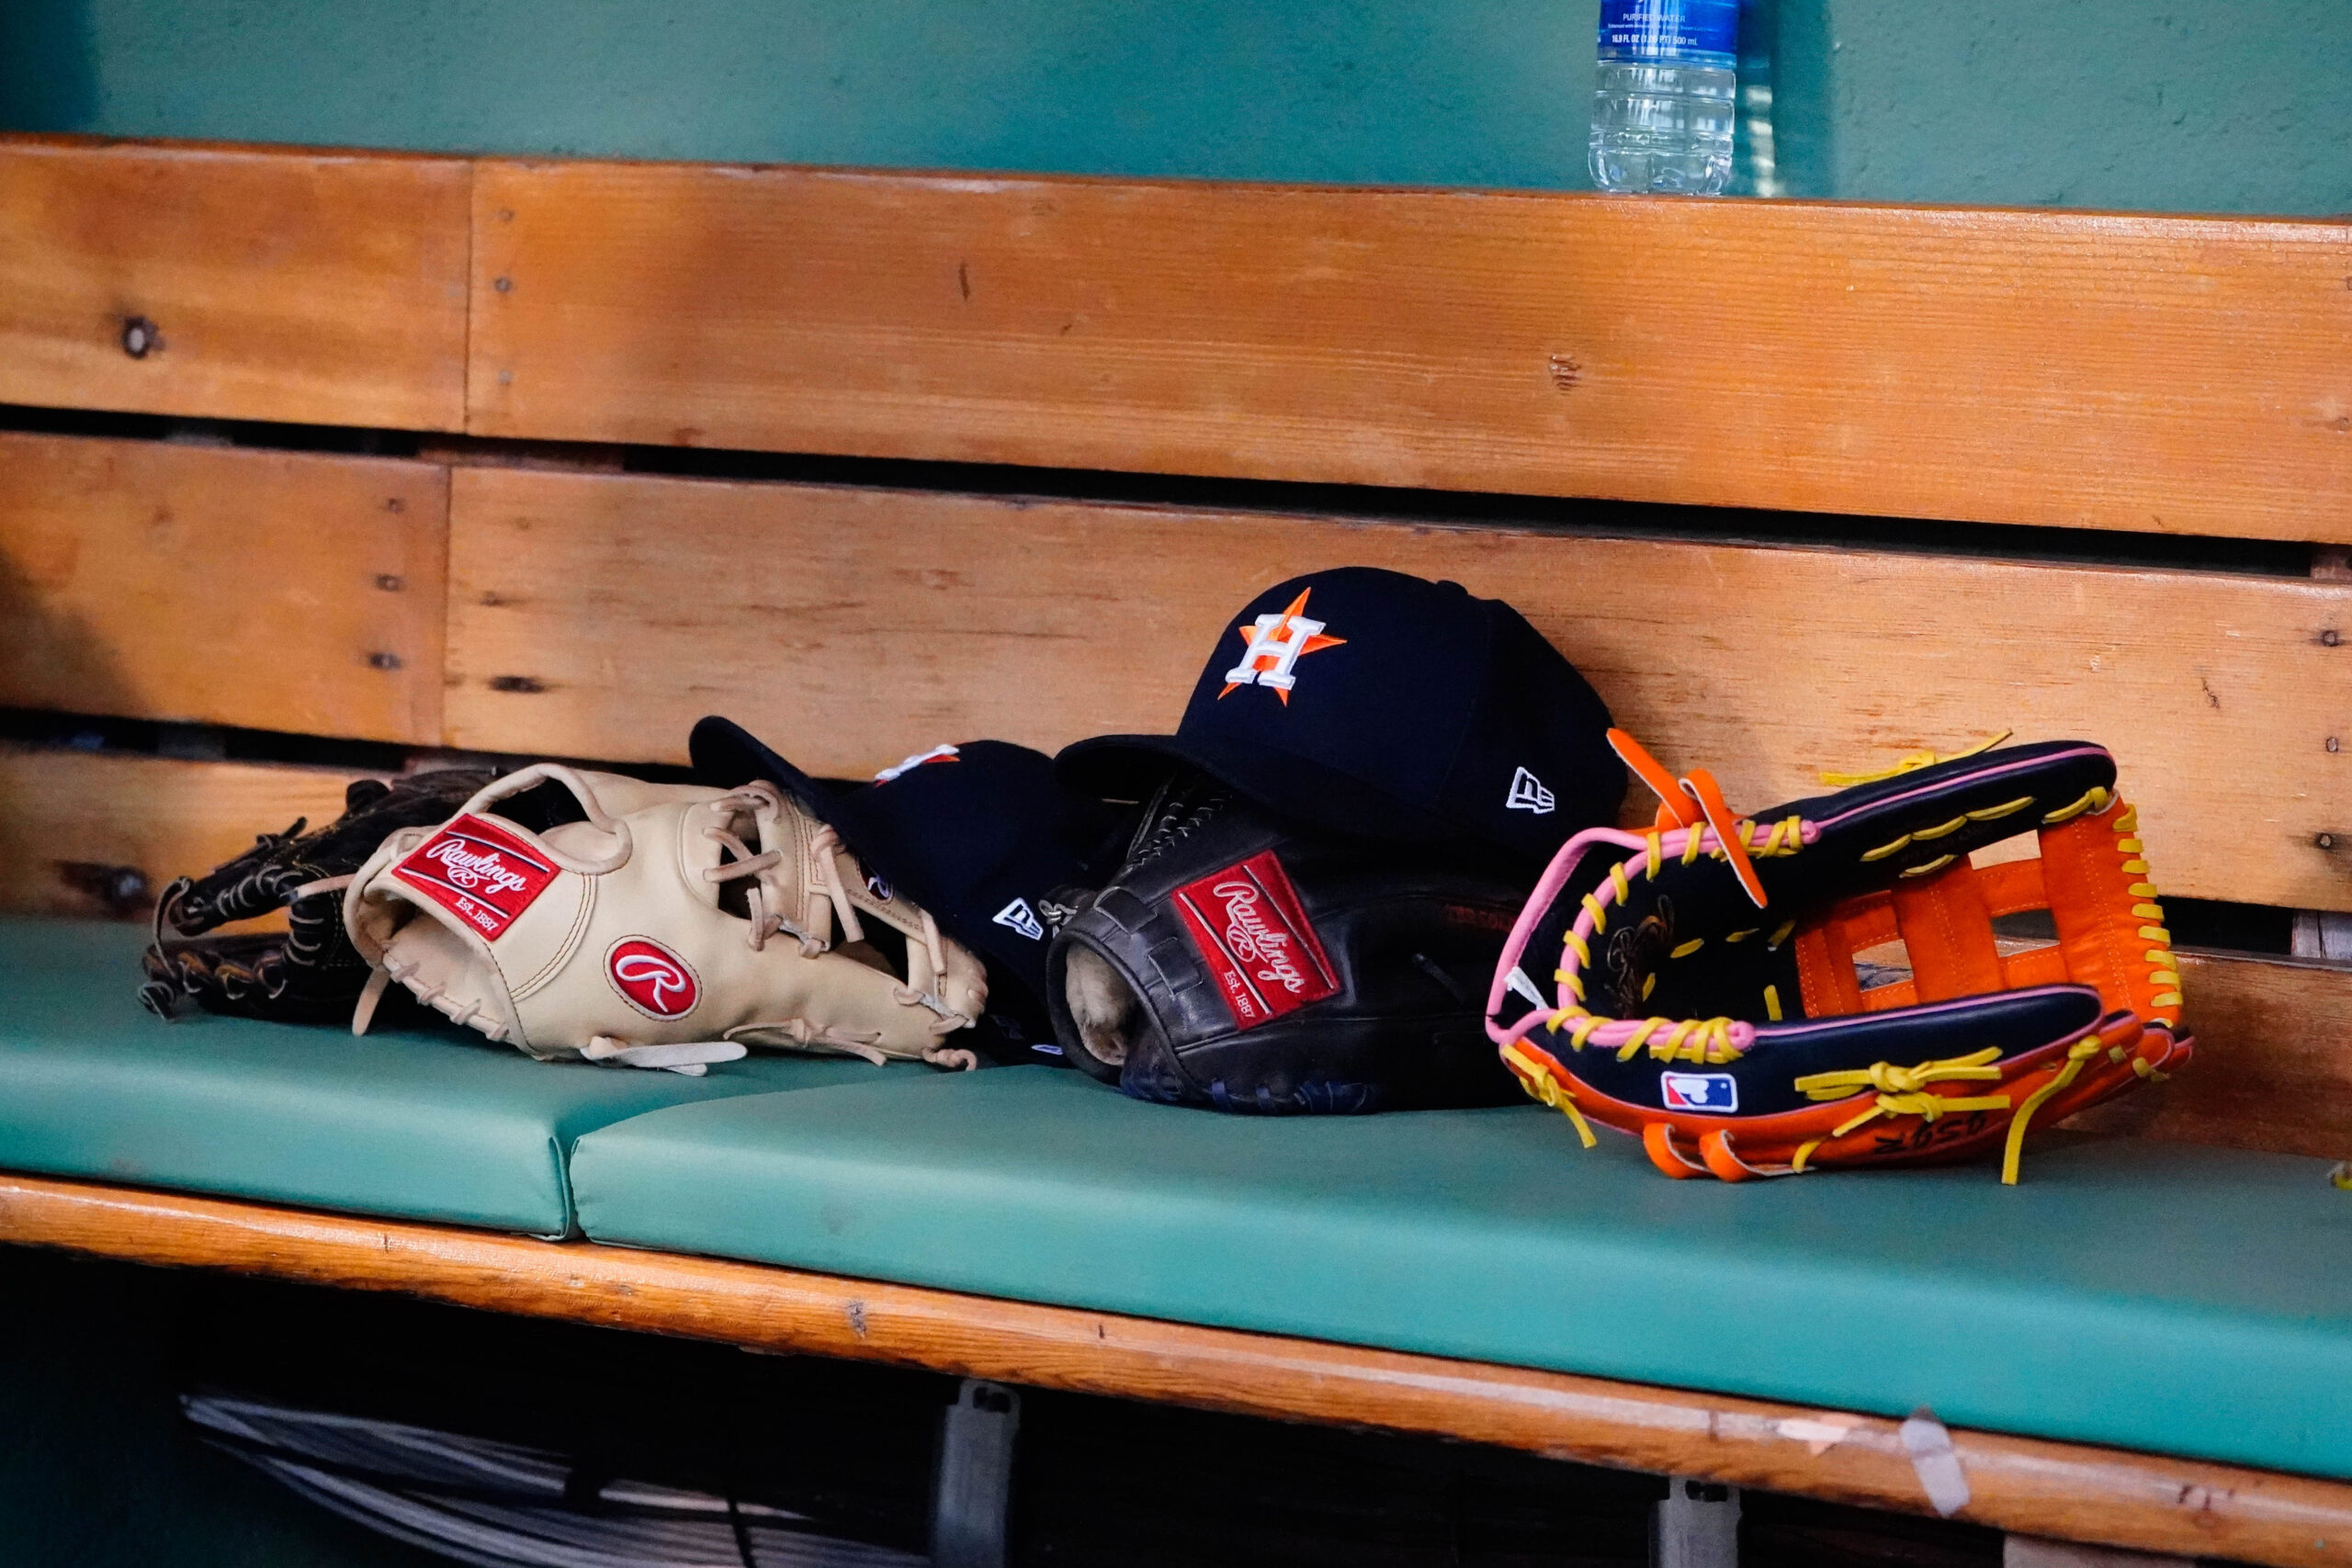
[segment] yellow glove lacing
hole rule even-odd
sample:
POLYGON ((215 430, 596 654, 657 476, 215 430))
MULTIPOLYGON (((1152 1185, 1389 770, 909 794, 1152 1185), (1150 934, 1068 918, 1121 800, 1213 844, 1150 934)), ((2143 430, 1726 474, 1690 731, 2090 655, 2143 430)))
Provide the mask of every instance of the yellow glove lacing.
POLYGON ((1995 1064, 2001 1053, 1998 1047, 1988 1047, 1965 1056, 1927 1062, 1906 1067, 1881 1061, 1865 1068, 1838 1070, 1799 1077, 1792 1086, 1814 1100, 1838 1100, 1867 1089, 1879 1091, 1872 1105, 1832 1131, 1830 1137, 1842 1137, 1880 1116, 1915 1115, 1931 1122, 1949 1111, 2009 1109, 2008 1096, 1950 1097, 1928 1092, 1927 1085, 1950 1081, 1998 1081, 2004 1075, 1995 1064))

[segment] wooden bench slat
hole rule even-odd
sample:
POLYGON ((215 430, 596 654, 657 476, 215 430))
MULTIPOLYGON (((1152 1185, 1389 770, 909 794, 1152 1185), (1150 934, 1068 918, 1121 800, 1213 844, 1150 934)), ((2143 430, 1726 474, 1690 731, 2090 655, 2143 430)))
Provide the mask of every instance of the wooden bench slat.
POLYGON ((0 137, 0 401, 223 418, 450 430, 463 423, 470 165, 456 159, 0 137), (153 322, 161 344, 139 358, 124 352, 125 322, 135 316, 153 322))
POLYGON ((2313 221, 830 171, 790 168, 485 160, 479 167, 469 429, 482 434, 806 451, 2330 541, 2352 540, 2352 293, 2344 287, 2352 224, 2313 221))
POLYGON ((404 461, 164 444, 0 434, 0 705, 430 744, 439 739, 447 470, 404 461))
POLYGON ((1591 678, 1623 722, 1674 765, 1713 768, 1736 804, 1755 809, 1821 790, 1816 769, 1884 765, 1922 746, 1949 750, 2014 726, 2025 739, 2082 735, 2114 748, 2167 892, 2311 908, 2352 909, 2352 777, 2327 738, 2346 732, 2352 648, 2324 634, 2352 624, 2352 584, 1835 550, 1772 548, 877 491, 475 469, 453 476, 447 729, 451 745, 590 757, 683 761, 687 728, 704 711, 737 717, 812 772, 856 777, 941 741, 992 736, 1050 749, 1091 734, 1170 728, 1227 616, 1259 589, 1306 569, 1364 562, 1448 579, 1515 604, 1591 678))
MULTIPOLYGON (((1438 1434, 1592 1462, 1693 1476, 1911 1512, 1927 1512, 1926 1497, 1890 1419, 1643 1385, 1160 1322, 649 1251, 569 1244, 24 1177, 0 1178, 0 1239, 152 1264, 218 1268, 335 1287, 398 1292, 478 1308, 793 1352, 906 1364, 1022 1384, 1280 1417, 1438 1434)), ((1959 1518, 2020 1533, 2283 1565, 2335 1565, 2352 1561, 2352 1484, 2111 1450, 1960 1430, 1951 1434, 1973 1495, 1959 1518)))
POLYGON ((17 914, 87 917, 122 913, 81 868, 119 868, 136 872, 152 895, 175 875, 200 874, 251 847, 257 834, 282 830, 300 817, 319 827, 342 813, 345 784, 357 775, 341 770, 163 758, 0 746, 0 909, 17 914))

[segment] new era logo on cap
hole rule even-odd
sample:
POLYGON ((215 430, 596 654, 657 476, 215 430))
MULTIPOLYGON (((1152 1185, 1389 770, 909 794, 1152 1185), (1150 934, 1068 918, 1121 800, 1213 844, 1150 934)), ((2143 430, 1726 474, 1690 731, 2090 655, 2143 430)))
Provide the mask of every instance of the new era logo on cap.
POLYGON ((1662 1100, 1665 1109, 1731 1114, 1737 1111, 1736 1080, 1729 1074, 1696 1074, 1663 1072, 1660 1077, 1662 1100))
POLYGON ((1555 798, 1552 791, 1523 765, 1517 770, 1511 782, 1506 802, 1506 809, 1528 811, 1539 815, 1550 814, 1555 807, 1555 798))
POLYGON ((1025 899, 1016 897, 990 918, 994 923, 1005 927, 1032 941, 1044 941, 1046 934, 1043 924, 1025 899))

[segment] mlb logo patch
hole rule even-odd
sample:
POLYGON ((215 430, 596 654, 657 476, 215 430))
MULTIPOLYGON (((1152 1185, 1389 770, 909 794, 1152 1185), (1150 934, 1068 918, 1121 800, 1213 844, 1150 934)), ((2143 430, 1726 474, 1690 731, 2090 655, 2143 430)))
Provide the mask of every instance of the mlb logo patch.
POLYGON ((1737 1111, 1736 1080, 1729 1074, 1661 1073, 1661 1097, 1667 1110, 1717 1113, 1733 1113, 1737 1111))

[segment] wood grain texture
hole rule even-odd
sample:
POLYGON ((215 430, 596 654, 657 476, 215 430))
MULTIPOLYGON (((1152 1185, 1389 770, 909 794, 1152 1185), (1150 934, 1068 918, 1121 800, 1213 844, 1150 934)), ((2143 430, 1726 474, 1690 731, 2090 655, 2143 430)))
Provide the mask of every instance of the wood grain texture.
MULTIPOLYGON (((1917 1513, 1928 1507, 1892 1420, 1643 1385, 1180 1325, 647 1251, 568 1244, 21 1177, 0 1178, 0 1239, 149 1263, 226 1269, 330 1286, 400 1292, 473 1307, 801 1353, 900 1363, 1022 1384, 1298 1419, 1439 1434, 1598 1463, 1701 1477, 1917 1513)), ((2352 1563, 2352 1484, 2117 1450, 1964 1431, 1952 1434, 1973 1493, 1962 1519, 2037 1535, 2280 1565, 2352 1563)))
POLYGON ((447 472, 413 462, 178 445, 0 434, 0 705, 430 744, 439 739, 447 472))
POLYGON ((157 758, 0 746, 0 909, 10 913, 83 917, 147 917, 154 893, 175 875, 200 874, 246 850, 259 833, 281 831, 300 817, 318 827, 342 814, 345 786, 356 774, 335 770, 157 758))
POLYGON ((227 418, 454 430, 463 423, 469 164, 450 159, 0 137, 0 401, 227 418), (148 321, 160 343, 137 358, 124 351, 127 322, 148 321))
POLYGON ((484 161, 479 167, 469 429, 482 434, 760 448, 2338 541, 2352 531, 2352 223, 1031 177, 976 177, 726 166, 484 161))
POLYGON ((2304 960, 2266 960, 2188 952, 2181 953, 2186 1025, 2197 1040, 2192 1064, 2169 1079, 2072 1118, 2069 1125, 2181 1142, 2269 1150, 2337 1159, 2352 1157, 2352 966, 2304 960))
POLYGON ((1816 769, 1883 765, 1921 746, 1945 751, 2007 728, 2023 739, 2086 736, 2114 749, 2166 892, 2314 908, 2352 909, 2352 752, 2327 750, 2328 737, 2352 733, 2352 584, 1877 553, 1604 539, 1523 529, 1471 529, 845 489, 474 469, 453 476, 449 743, 481 750, 680 761, 691 722, 707 711, 737 717, 810 772, 854 778, 944 740, 994 736, 1051 750, 1091 734, 1168 729, 1234 611, 1266 585, 1310 569, 1361 562, 1449 579, 1515 604, 1591 678, 1619 718, 1675 767, 1708 766, 1747 809, 1820 792, 1816 769))

